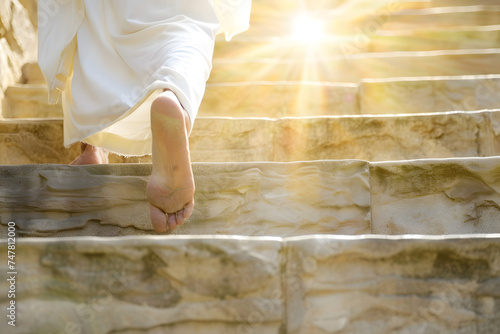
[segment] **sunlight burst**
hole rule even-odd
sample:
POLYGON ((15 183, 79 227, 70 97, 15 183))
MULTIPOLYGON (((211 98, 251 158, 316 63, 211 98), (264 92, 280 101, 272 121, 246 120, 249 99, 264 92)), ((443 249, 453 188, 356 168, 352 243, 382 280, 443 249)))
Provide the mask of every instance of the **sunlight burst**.
POLYGON ((292 36, 293 40, 306 43, 316 42, 324 38, 324 23, 320 20, 304 15, 301 15, 294 20, 292 36))

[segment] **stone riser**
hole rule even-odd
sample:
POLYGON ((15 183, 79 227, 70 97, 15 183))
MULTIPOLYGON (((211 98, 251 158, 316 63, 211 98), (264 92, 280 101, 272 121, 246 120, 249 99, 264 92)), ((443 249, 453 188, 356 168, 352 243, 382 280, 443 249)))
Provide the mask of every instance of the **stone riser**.
MULTIPOLYGON (((137 237, 116 239, 97 238, 34 240, 19 240, 16 249, 16 300, 17 330, 24 333, 58 333, 77 328, 79 333, 210 333, 287 333, 291 334, 354 333, 469 333, 496 334, 500 325, 500 262, 500 235, 487 236, 435 238, 410 237, 400 238, 366 237, 359 238, 324 236, 293 238, 228 238, 217 236, 189 238, 170 237, 154 238, 137 237)), ((9 303, 6 294, 2 294, 0 302, 4 311, 9 303)), ((5 319, 0 324, 2 333, 10 331, 5 319)), ((2 280, 0 286, 4 292, 9 290, 9 282, 2 280)), ((1 264, 1 271, 8 272, 7 264, 1 264)), ((2 248, 7 246, 3 239, 2 248)))
MULTIPOLYGON (((190 139, 190 146, 192 161, 199 162, 297 161, 331 159, 357 159, 371 161, 464 157, 485 157, 499 155, 500 149, 500 112, 496 111, 462 113, 442 113, 415 115, 374 116, 286 118, 276 119, 254 118, 197 118, 190 139)), ((64 148, 62 137, 63 120, 16 120, 0 122, 0 164, 6 165, 40 163, 53 163, 66 164, 79 154, 79 148, 76 144, 69 150, 64 148)), ((112 162, 151 162, 150 157, 126 158, 114 156, 112 162)))
MULTIPOLYGON (((500 77, 493 75, 487 76, 384 79, 365 80, 359 84, 347 84, 324 82, 243 82, 236 84, 209 84, 206 91, 198 116, 268 117, 339 115, 367 115, 421 113, 456 111, 470 111, 499 108, 500 96, 497 92, 500 88, 500 77), (266 103, 264 109, 262 101, 266 103)), ((47 105, 47 88, 36 85, 19 85, 8 88, 7 92, 9 109, 4 109, 4 118, 35 118, 62 117, 61 105, 51 106, 47 105)))
MULTIPOLYGON (((292 59, 287 58, 286 50, 284 50, 283 59, 277 58, 267 58, 247 60, 243 59, 214 59, 214 66, 208 83, 252 81, 320 81, 357 83, 366 78, 420 77, 429 76, 476 75, 500 74, 500 49, 481 50, 437 51, 373 53, 349 55, 349 50, 346 51, 346 56, 326 57, 316 60, 292 59)), ((352 51, 356 52, 355 45, 352 51)))
POLYGON ((436 31, 416 30, 400 32, 380 31, 375 35, 366 35, 362 34, 344 37, 337 37, 333 36, 325 38, 325 40, 316 42, 312 45, 308 45, 285 38, 273 37, 265 37, 260 39, 242 38, 235 41, 225 42, 221 41, 216 44, 214 56, 218 59, 248 59, 281 57, 285 54, 287 58, 305 58, 314 49, 314 53, 320 56, 325 55, 344 55, 347 51, 349 54, 375 52, 452 50, 469 49, 487 49, 500 47, 500 31, 496 25, 495 28, 485 27, 463 30, 452 30, 436 31))
MULTIPOLYGON (((367 16, 354 19, 351 15, 345 15, 335 12, 333 6, 327 11, 316 13, 315 17, 323 23, 323 28, 326 33, 340 36, 359 35, 373 35, 380 30, 413 30, 447 28, 457 28, 481 26, 492 26, 500 24, 500 6, 473 6, 475 7, 441 8, 434 8, 414 10, 382 10, 371 12, 367 16)), ((234 37, 234 41, 244 41, 248 39, 265 38, 271 36, 283 38, 290 35, 294 29, 294 20, 300 12, 287 12, 269 11, 261 14, 253 13, 249 30, 234 37)), ((224 36, 218 36, 217 41, 224 41, 224 36)))
POLYGON ((384 30, 434 29, 441 28, 451 28, 469 26, 469 27, 478 26, 489 26, 500 24, 500 7, 497 1, 496 6, 490 7, 478 6, 474 5, 474 7, 452 8, 448 11, 444 8, 437 8, 403 11, 392 16, 383 26, 384 30))
MULTIPOLYGON (((197 190, 195 195, 196 209, 187 224, 173 232, 177 234, 229 234, 255 236, 293 236, 311 234, 438 234, 500 233, 500 158, 464 159, 371 163, 360 161, 318 161, 287 163, 195 163, 193 166, 197 190)), ((55 165, 0 166, 0 206, 1 236, 5 237, 9 220, 17 222, 21 236, 115 236, 152 233, 145 191, 152 165, 122 165, 76 167, 55 165)))
POLYGON ((435 7, 462 6, 487 5, 499 5, 498 0, 444 0, 432 0, 431 5, 435 7))

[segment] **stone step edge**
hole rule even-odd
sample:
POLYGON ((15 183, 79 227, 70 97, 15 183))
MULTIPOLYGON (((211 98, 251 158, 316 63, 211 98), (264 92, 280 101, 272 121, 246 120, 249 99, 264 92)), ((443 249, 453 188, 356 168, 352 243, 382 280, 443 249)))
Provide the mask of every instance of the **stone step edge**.
MULTIPOLYGON (((416 234, 400 235, 389 235, 375 234, 353 235, 314 234, 301 236, 285 237, 262 236, 222 235, 148 235, 108 237, 87 236, 58 238, 46 237, 42 238, 34 237, 20 238, 19 240, 25 244, 34 244, 78 242, 91 242, 110 243, 119 245, 123 243, 129 246, 137 246, 154 243, 161 244, 169 240, 202 240, 225 240, 256 241, 260 242, 265 241, 285 243, 289 242, 305 240, 318 240, 322 239, 327 240, 350 241, 377 240, 403 241, 422 240, 433 241, 470 240, 483 240, 500 239, 500 233, 478 233, 476 234, 460 234, 438 235, 420 235, 416 234), (129 241, 134 241, 133 245, 129 241)), ((0 238, 0 244, 4 245, 8 243, 8 238, 0 238)))
MULTIPOLYGON (((496 257, 500 248, 500 234, 487 235, 422 238, 415 236, 398 238, 333 236, 288 238, 201 237, 182 238, 178 237, 118 238, 26 239, 16 244, 16 268, 18 324, 24 332, 58 333, 66 327, 77 328, 84 333, 138 332, 167 332, 174 326, 176 333, 322 333, 327 328, 338 328, 334 322, 325 320, 342 318, 342 326, 356 326, 361 320, 363 328, 373 328, 372 323, 385 333, 393 332, 388 324, 399 315, 405 328, 415 328, 413 314, 417 313, 424 325, 439 325, 452 314, 465 313, 466 321, 453 323, 453 329, 477 330, 479 325, 493 330, 481 333, 495 333, 498 311, 495 307, 499 269, 496 257), (481 305, 486 297, 493 312, 479 312, 469 306, 473 302, 481 305), (377 317, 359 317, 360 310, 385 310, 377 317), (169 304, 173 290, 179 297, 169 304), (440 312, 432 312, 439 301, 440 312), (349 299, 355 299, 357 303, 349 303, 349 299)), ((0 284, 6 292, 13 283, 12 278, 0 284)), ((10 298, 6 293, 0 301, 3 307, 8 307, 10 298)), ((10 271, 6 261, 1 268, 6 272, 10 271)), ((6 321, 0 328, 7 328, 6 321)))
MULTIPOLYGON (((201 120, 227 120, 236 121, 259 120, 272 122, 276 122, 288 120, 295 120, 334 119, 342 119, 351 118, 355 119, 366 118, 410 118, 419 117, 442 116, 459 114, 472 115, 477 115, 500 112, 500 109, 484 109, 480 110, 467 111, 463 110, 439 112, 420 113, 390 114, 372 114, 350 115, 329 115, 307 116, 297 116, 271 117, 253 117, 209 116, 203 116, 197 117, 195 122, 201 120)), ((58 122, 63 122, 63 117, 51 117, 49 118, 12 118, 0 119, 0 124, 11 124, 22 123, 26 124, 31 123, 58 122)), ((192 130, 196 131, 196 124, 192 130)))
POLYGON ((489 48, 485 49, 471 49, 449 50, 416 51, 401 51, 379 52, 372 52, 324 57, 312 59, 307 59, 281 58, 277 59, 273 58, 258 58, 254 59, 236 58, 231 59, 221 58, 213 58, 214 71, 218 64, 241 64, 254 63, 271 64, 275 63, 286 64, 291 64, 299 62, 314 63, 332 61, 346 61, 358 59, 411 58, 423 58, 441 56, 462 56, 491 55, 500 54, 500 48, 489 48))
MULTIPOLYGON (((279 85, 288 86, 298 86, 302 85, 307 86, 316 86, 343 87, 352 88, 357 87, 365 83, 382 83, 401 82, 430 81, 463 80, 499 79, 500 79, 500 74, 479 74, 477 75, 466 75, 434 76, 422 76, 414 77, 410 76, 381 78, 363 78, 357 83, 340 82, 330 81, 312 81, 308 80, 302 81, 293 80, 289 81, 280 80, 276 81, 268 80, 245 81, 231 82, 212 82, 207 83, 206 87, 222 87, 245 86, 275 86, 279 85)), ((9 86, 6 91, 7 92, 10 88, 18 90, 34 90, 45 91, 47 90, 46 85, 42 84, 18 84, 20 83, 9 86)))

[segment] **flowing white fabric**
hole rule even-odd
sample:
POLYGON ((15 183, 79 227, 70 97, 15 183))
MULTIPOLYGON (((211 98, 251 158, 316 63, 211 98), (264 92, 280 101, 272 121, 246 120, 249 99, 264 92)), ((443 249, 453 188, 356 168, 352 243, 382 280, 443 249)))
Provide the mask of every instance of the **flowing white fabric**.
POLYGON ((152 153, 149 107, 155 97, 167 88, 173 91, 186 111, 192 124, 198 111, 211 68, 215 33, 225 33, 227 39, 249 28, 251 0, 153 0, 39 0, 39 63, 49 88, 49 102, 54 103, 62 96, 64 115, 64 144, 68 146, 79 141, 102 147, 122 155, 143 155, 152 153))

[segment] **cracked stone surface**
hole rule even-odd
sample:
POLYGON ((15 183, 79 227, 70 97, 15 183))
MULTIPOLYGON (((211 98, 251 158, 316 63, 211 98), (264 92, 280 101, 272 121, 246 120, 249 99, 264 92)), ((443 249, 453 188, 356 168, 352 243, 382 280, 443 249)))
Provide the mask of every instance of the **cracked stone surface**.
MULTIPOLYGON (((316 234, 386 234, 390 235, 411 234, 451 234, 500 233, 500 183, 499 179, 500 158, 443 159, 377 163, 358 161, 318 161, 287 163, 193 163, 197 191, 195 195, 196 209, 189 222, 173 233, 177 234, 233 234, 253 236, 294 236, 316 234)), ((0 168, 0 219, 5 237, 7 221, 17 221, 22 236, 117 236, 133 234, 152 234, 145 194, 145 187, 151 171, 151 165, 117 164, 106 166, 85 166, 79 167, 52 165, 4 166, 0 168)))
POLYGON ((482 333, 493 334, 498 333, 500 314, 498 306, 500 302, 500 243, 497 234, 489 237, 424 238, 410 237, 399 239, 369 237, 365 239, 344 237, 292 238, 286 241, 287 246, 286 275, 287 333, 293 334, 338 333, 454 333, 482 333))
MULTIPOLYGON (((180 234, 222 234, 287 236, 310 234, 361 234, 370 233, 370 203, 368 163, 360 161, 319 161, 299 163, 253 163, 193 164, 197 190, 195 194, 195 211, 189 222, 174 232, 180 234)), ((115 235, 151 233, 152 229, 145 193, 146 184, 151 172, 151 165, 65 166, 37 165, 0 167, 0 218, 2 225, 2 235, 6 235, 6 225, 11 219, 19 224, 19 230, 23 235, 44 236, 57 234, 61 236, 74 235, 115 235)))
MULTIPOLYGON (((80 239, 43 241, 35 239, 18 243, 16 258, 18 275, 16 300, 18 320, 16 330, 26 333, 57 333, 72 328, 80 333, 209 333, 213 334, 242 332, 258 328, 260 334, 280 333, 284 309, 281 285, 281 244, 279 239, 266 238, 249 240, 235 237, 228 238, 220 237, 203 238, 191 237, 187 238, 167 238, 80 239)), ((8 333, 7 322, 1 321, 0 329, 4 333, 8 333)), ((2 308, 9 302, 6 295, 0 297, 2 308)), ((2 280, 0 287, 8 290, 8 281, 2 280)), ((2 271, 7 272, 6 265, 1 264, 2 271)))
MULTIPOLYGON (((331 159, 354 159, 372 161, 382 161, 437 158, 494 156, 499 154, 495 142, 495 121, 498 111, 486 111, 463 113, 442 113, 411 115, 357 116, 348 117, 340 116, 309 117, 272 119, 266 118, 197 118, 190 140, 191 159, 195 162, 229 162, 274 161, 278 162, 331 159)), ((42 120, 7 120, 0 123, 0 164, 69 163, 79 154, 79 148, 75 145, 69 151, 63 147, 62 132, 62 120, 58 119, 42 120)), ((111 162, 151 162, 151 157, 127 158, 112 156, 111 162)))
MULTIPOLYGON (((70 328, 81 333, 222 333, 305 333, 309 334, 336 333, 447 333, 497 334, 500 316, 500 235, 434 237, 378 237, 314 236, 290 238, 252 238, 231 236, 90 238, 48 239, 22 239, 17 244, 17 302, 18 330, 25 333, 58 333, 70 328)), ((7 294, 0 296, 0 307, 7 307, 7 294)), ((0 289, 8 291, 8 281, 1 280, 0 289)), ((0 330, 5 333, 7 325, 5 321, 0 324, 0 330)), ((0 265, 0 271, 8 271, 5 263, 0 265)))
POLYGON ((411 165, 403 162, 383 163, 375 163, 370 166, 372 217, 372 232, 378 234, 437 234, 500 233, 500 158, 478 159, 442 161, 415 161, 411 165))

